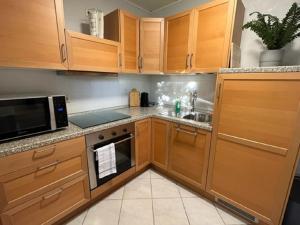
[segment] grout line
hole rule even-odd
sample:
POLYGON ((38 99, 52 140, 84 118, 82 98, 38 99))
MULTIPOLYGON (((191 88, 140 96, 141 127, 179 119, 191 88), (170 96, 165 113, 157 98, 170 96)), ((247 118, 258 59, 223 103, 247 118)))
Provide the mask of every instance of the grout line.
POLYGON ((90 208, 89 207, 86 211, 86 213, 82 222, 82 225, 84 225, 84 223, 85 221, 90 208))
POLYGON ((119 225, 120 223, 121 212, 122 210, 124 197, 125 191, 125 186, 127 185, 124 185, 123 193, 122 196, 120 210, 119 211, 118 224, 119 225))
POLYGON ((152 183, 151 170, 149 170, 150 180, 151 195, 152 209, 153 224, 154 225, 155 225, 155 221, 154 210, 154 205, 153 201, 154 197, 153 199, 152 183))
POLYGON ((224 225, 226 225, 226 224, 218 209, 217 208, 215 203, 213 203, 213 205, 215 209, 217 212, 217 213, 221 219, 224 225))
POLYGON ((187 220, 189 225, 191 224, 190 221, 189 216, 188 216, 186 208, 183 201, 183 198, 180 191, 179 186, 178 186, 180 198, 184 209, 187 220))

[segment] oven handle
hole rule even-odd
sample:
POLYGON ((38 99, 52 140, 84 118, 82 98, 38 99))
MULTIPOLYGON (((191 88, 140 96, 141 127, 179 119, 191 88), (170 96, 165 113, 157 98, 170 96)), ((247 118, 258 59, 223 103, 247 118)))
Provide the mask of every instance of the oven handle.
MULTIPOLYGON (((132 133, 130 137, 129 137, 114 143, 116 145, 117 145, 126 141, 133 139, 135 137, 132 133)), ((96 152, 96 150, 94 150, 91 148, 89 149, 93 152, 96 152)))

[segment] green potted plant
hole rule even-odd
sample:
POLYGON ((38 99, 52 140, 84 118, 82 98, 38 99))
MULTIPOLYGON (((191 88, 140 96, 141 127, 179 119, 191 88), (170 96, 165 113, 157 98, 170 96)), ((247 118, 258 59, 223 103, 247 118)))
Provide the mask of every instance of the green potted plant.
POLYGON ((249 29, 255 32, 262 40, 267 49, 261 53, 260 62, 260 66, 277 66, 281 65, 282 58, 283 54, 283 48, 289 43, 300 36, 300 8, 297 3, 293 3, 291 7, 284 18, 280 21, 278 17, 268 14, 263 14, 259 12, 254 12, 249 15, 251 16, 255 14, 257 18, 247 23, 243 27, 243 29, 249 29))

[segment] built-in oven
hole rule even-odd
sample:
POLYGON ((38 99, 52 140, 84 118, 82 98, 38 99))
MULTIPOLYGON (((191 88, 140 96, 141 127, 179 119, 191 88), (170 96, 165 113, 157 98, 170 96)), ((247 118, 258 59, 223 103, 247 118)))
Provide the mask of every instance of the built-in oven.
POLYGON ((131 168, 135 165, 135 145, 134 138, 135 140, 134 124, 130 123, 101 131, 86 135, 87 152, 89 172, 90 184, 90 189, 92 190, 96 188, 131 168), (96 149, 107 145, 112 143, 116 144, 115 145, 115 149, 116 167, 117 172, 102 178, 99 178, 98 165, 96 154, 96 149))

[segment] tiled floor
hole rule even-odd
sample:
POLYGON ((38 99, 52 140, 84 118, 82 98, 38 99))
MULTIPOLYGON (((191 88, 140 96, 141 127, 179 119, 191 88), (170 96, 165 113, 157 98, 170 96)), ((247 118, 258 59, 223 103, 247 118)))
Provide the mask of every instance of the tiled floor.
POLYGON ((69 222, 67 225, 244 225, 246 222, 218 206, 185 188, 164 177, 152 170, 148 170, 112 194, 69 222))

